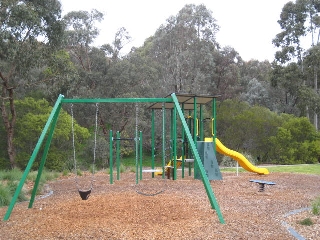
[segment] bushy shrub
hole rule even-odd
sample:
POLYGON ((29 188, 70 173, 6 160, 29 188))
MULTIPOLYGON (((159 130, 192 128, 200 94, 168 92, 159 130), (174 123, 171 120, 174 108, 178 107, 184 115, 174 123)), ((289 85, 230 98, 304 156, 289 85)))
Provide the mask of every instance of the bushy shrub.
POLYGON ((236 167, 236 161, 228 156, 225 156, 225 154, 222 158, 221 163, 220 161, 220 166, 223 167, 236 167))
POLYGON ((297 164, 308 163, 310 164, 317 163, 320 156, 320 136, 314 127, 307 118, 302 117, 302 118, 291 117, 288 121, 284 122, 282 126, 278 128, 277 134, 269 138, 271 148, 270 149, 270 157, 272 158, 272 162, 278 164, 297 164))
MULTIPOLYGON (((52 108, 49 103, 45 99, 37 100, 29 97, 22 100, 16 100, 16 109, 19 114, 16 124, 14 143, 16 148, 16 162, 18 167, 24 169, 28 163, 28 162, 46 123, 51 112, 52 108)), ((66 165, 66 160, 72 151, 72 140, 71 117, 67 112, 61 109, 49 150, 46 161, 46 166, 48 169, 62 171, 66 165)), ((87 139, 91 136, 88 129, 80 126, 74 119, 75 144, 77 148, 87 139)), ((39 150, 38 155, 33 165, 33 169, 38 169, 43 152, 45 140, 39 150)))

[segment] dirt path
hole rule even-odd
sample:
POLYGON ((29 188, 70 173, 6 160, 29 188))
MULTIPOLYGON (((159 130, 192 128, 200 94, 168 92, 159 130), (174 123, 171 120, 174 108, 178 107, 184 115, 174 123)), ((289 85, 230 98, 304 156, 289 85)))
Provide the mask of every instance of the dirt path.
MULTIPOLYGON (((53 194, 48 197, 36 200, 32 209, 27 209, 28 203, 21 203, 16 205, 9 220, 0 222, 0 239, 147 239, 268 239, 296 239, 287 229, 291 227, 306 239, 320 239, 320 219, 311 215, 309 211, 288 215, 290 211, 310 207, 310 202, 320 195, 320 176, 295 174, 272 173, 266 177, 250 173, 241 173, 238 177, 233 173, 223 173, 223 181, 212 181, 211 185, 218 202, 226 224, 220 224, 216 213, 211 208, 203 186, 202 182, 189 177, 175 181, 165 180, 148 181, 143 185, 135 186, 134 182, 135 177, 133 173, 126 173, 121 176, 121 180, 110 186, 108 176, 103 174, 96 174, 93 192, 87 201, 82 200, 75 189, 74 178, 55 181, 50 183, 48 191, 52 190, 53 194), (267 186, 264 192, 258 192, 258 185, 249 181, 251 179, 259 179, 276 182, 275 186, 267 186), (150 197, 137 194, 136 190, 155 192, 164 189, 163 193, 150 197), (315 224, 311 226, 304 226, 296 223, 307 217, 311 217, 315 224)), ((0 214, 3 218, 7 208, 0 208, 0 214)))

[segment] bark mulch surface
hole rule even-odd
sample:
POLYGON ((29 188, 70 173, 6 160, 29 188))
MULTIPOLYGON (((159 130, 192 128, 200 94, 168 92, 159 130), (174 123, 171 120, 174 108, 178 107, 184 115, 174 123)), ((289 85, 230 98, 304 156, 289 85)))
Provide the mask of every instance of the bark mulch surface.
MULTIPOLYGON (((312 215, 311 210, 295 211, 310 207, 311 202, 320 195, 320 175, 308 175, 288 173, 272 173, 266 176, 249 173, 241 173, 237 177, 235 173, 223 173, 223 180, 210 182, 226 224, 220 224, 216 211, 212 209, 202 182, 191 177, 176 180, 146 179, 136 186, 134 173, 123 173, 120 180, 115 179, 114 184, 110 185, 108 174, 99 173, 94 175, 94 187, 88 200, 82 201, 77 191, 74 177, 70 176, 48 183, 45 189, 50 195, 42 198, 38 197, 34 203, 33 208, 28 209, 28 202, 18 203, 14 208, 9 220, 0 222, 0 239, 128 239, 251 239, 298 239, 291 233, 292 229, 305 239, 320 239, 320 217, 312 215), (258 184, 250 182, 251 178, 275 182, 276 185, 266 186, 264 192, 259 192, 258 184), (302 225, 298 222, 307 218, 312 219, 313 225, 309 226, 302 225), (162 192, 154 196, 145 196, 136 192, 152 194, 162 192)), ((0 208, 0 215, 4 217, 7 207, 0 208)), ((79 185, 83 184, 83 180, 90 182, 90 178, 78 179, 79 185)))

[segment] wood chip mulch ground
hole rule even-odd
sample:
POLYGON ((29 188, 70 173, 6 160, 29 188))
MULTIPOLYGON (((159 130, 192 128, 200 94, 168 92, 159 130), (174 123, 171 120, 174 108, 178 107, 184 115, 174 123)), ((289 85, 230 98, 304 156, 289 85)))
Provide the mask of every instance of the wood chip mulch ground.
MULTIPOLYGON (((8 221, 0 221, 0 239, 12 240, 25 239, 159 239, 258 239, 297 239, 297 234, 303 239, 320 239, 320 216, 314 216, 308 208, 313 200, 320 195, 320 175, 308 175, 288 173, 272 173, 266 177, 251 173, 240 173, 238 177, 233 173, 223 173, 223 180, 210 182, 226 224, 221 224, 215 211, 211 207, 202 182, 191 177, 176 180, 146 179, 136 186, 134 173, 123 173, 120 180, 115 180, 114 184, 109 185, 109 178, 107 174, 100 173, 94 175, 94 188, 88 200, 82 201, 77 191, 74 177, 63 178, 49 183, 46 189, 47 193, 53 193, 44 198, 38 197, 32 209, 28 209, 28 202, 16 204, 8 221), (253 179, 258 179, 275 182, 276 185, 266 186, 264 192, 259 192, 259 185, 249 181, 253 179), (311 217, 313 226, 304 226, 297 222, 311 217), (140 191, 144 193, 161 193, 155 196, 146 196, 135 192, 140 191)), ((0 208, 0 214, 3 218, 7 208, 0 208)))

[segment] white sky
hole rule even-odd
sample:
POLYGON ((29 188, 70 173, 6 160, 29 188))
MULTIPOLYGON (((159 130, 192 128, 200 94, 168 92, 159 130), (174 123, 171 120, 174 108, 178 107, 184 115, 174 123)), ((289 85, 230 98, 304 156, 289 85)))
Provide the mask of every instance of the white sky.
POLYGON ((130 50, 132 46, 138 47, 142 46, 145 39, 153 35, 160 25, 165 23, 170 16, 176 16, 181 9, 187 4, 204 4, 208 9, 212 11, 212 15, 216 20, 221 29, 217 34, 217 41, 223 46, 229 45, 239 52, 240 56, 245 60, 256 59, 260 61, 267 60, 272 61, 276 50, 272 44, 272 40, 280 30, 277 20, 279 20, 282 7, 290 0, 169 0, 156 1, 148 0, 79 0, 75 1, 71 0, 60 0, 62 4, 63 14, 72 11, 96 9, 105 14, 104 21, 99 26, 100 34, 95 44, 97 46, 107 43, 112 43, 114 37, 117 30, 122 27, 126 28, 133 41, 126 47, 130 50))

